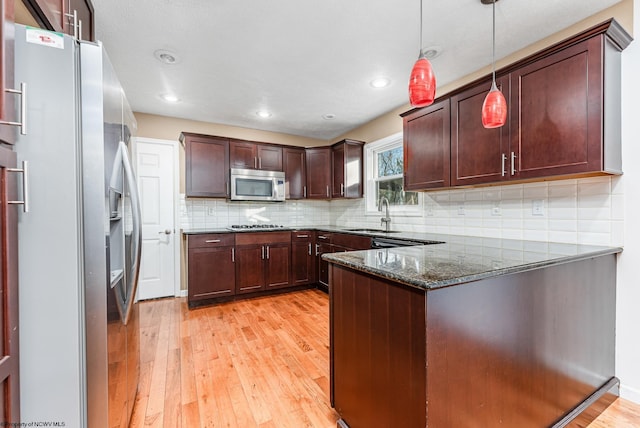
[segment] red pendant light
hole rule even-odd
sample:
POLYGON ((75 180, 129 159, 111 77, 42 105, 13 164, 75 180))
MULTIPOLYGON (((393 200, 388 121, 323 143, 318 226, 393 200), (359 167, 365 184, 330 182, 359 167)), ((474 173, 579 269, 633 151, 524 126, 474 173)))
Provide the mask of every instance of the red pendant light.
MULTIPOLYGON (((410 102, 413 107, 424 107, 433 103, 435 97, 436 85, 435 75, 430 62, 426 57, 422 48, 421 48, 419 57, 414 66, 411 72, 409 83, 409 96, 410 102)), ((422 0, 420 6, 420 44, 422 47, 422 0)))
POLYGON ((493 53, 492 64, 493 68, 492 75, 492 86, 483 103, 482 112, 482 123, 485 128, 495 128, 503 126, 506 122, 507 114, 507 103, 505 98, 501 91, 497 87, 495 77, 495 2, 499 0, 495 0, 491 1, 493 9, 493 53))

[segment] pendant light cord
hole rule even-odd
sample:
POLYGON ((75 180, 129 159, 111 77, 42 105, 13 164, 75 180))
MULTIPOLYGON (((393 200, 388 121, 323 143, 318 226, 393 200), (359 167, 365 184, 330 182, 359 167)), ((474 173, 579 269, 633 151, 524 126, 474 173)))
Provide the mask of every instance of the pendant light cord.
POLYGON ((492 71, 493 83, 493 87, 496 87, 495 72, 495 26, 496 28, 495 21, 495 4, 497 0, 493 0, 492 4, 493 16, 492 40, 492 71))

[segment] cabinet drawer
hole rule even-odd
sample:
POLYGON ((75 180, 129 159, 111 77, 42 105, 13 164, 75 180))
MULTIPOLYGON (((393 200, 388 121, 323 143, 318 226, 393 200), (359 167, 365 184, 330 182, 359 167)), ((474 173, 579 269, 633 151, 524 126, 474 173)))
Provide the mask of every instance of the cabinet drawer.
POLYGON ((279 243, 289 243, 291 240, 291 233, 288 231, 284 232, 266 232, 258 233, 248 232, 240 233, 236 234, 236 245, 270 244, 279 243))
POLYGON ((371 249, 371 238, 363 236, 339 233, 332 236, 332 244, 344 247, 355 250, 367 249, 371 249))
POLYGON ((314 233, 313 231, 305 230, 301 230, 299 231, 295 231, 291 232, 291 241, 294 242, 303 242, 312 241, 314 238, 314 233))
POLYGON ((316 241, 319 243, 328 243, 328 244, 332 242, 332 235, 331 233, 323 232, 317 232, 316 237, 316 241))
POLYGON ((227 246, 235 246, 235 234, 230 233, 228 234, 216 234, 188 235, 188 248, 216 247, 227 246))

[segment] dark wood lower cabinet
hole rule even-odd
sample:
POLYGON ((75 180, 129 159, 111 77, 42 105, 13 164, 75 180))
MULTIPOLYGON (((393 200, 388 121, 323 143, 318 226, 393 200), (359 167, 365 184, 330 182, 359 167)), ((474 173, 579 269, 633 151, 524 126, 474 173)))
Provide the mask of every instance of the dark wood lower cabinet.
POLYGON ((315 283, 317 279, 315 267, 316 263, 314 234, 312 231, 300 231, 296 232, 292 232, 291 261, 291 285, 305 285, 315 283))
POLYGON ((189 250, 189 263, 188 278, 189 284, 188 295, 189 301, 207 299, 216 297, 231 296, 235 293, 235 278, 234 247, 215 247, 213 248, 194 248, 189 250))
POLYGON ((264 251, 264 245, 249 245, 247 246, 240 246, 236 247, 236 282, 235 286, 237 294, 260 291, 265 289, 264 251))
POLYGON ((426 291, 410 287, 335 265, 330 265, 330 314, 331 402, 349 428, 418 427, 536 427, 585 426, 618 394, 619 382, 615 376, 615 354, 616 268, 615 255, 608 255, 426 291))
POLYGON ((265 275, 267 288, 288 287, 290 284, 290 261, 291 245, 287 243, 270 244, 266 246, 265 275))

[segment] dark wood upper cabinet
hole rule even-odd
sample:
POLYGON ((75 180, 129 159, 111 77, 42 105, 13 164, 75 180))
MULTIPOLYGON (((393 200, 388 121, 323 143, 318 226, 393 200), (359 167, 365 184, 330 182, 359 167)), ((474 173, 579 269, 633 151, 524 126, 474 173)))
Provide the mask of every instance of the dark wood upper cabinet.
POLYGON ((225 138, 208 136, 182 132, 180 139, 185 148, 186 197, 228 197, 229 193, 228 185, 229 175, 229 141, 225 138))
POLYGON ((332 146, 332 150, 331 154, 332 160, 332 175, 331 198, 361 198, 363 194, 363 142, 354 140, 342 140, 332 146))
POLYGON ((445 99, 427 107, 403 116, 404 189, 409 190, 415 190, 446 187, 450 185, 450 106, 449 99, 445 99))
POLYGON ((422 119, 420 117, 440 112, 445 116, 444 110, 438 110, 438 104, 451 101, 450 146, 451 186, 473 185, 511 180, 522 180, 606 174, 621 174, 621 52, 631 42, 631 38, 615 20, 610 20, 499 70, 498 82, 507 100, 509 111, 506 125, 496 129, 483 129, 481 122, 482 103, 490 87, 489 78, 473 82, 428 107, 403 114, 405 136, 405 189, 417 190, 449 185, 433 179, 447 168, 435 163, 433 154, 426 154, 438 140, 431 136, 445 126, 445 117, 422 119), (426 149, 423 141, 430 141, 426 149))
POLYGON ((72 35, 81 40, 95 41, 94 28, 94 9, 90 0, 24 0, 24 2, 34 18, 43 28, 72 35))
MULTIPOLYGON (((617 79, 619 88, 620 73, 618 64, 617 72, 608 77, 609 69, 604 69, 605 51, 608 45, 602 37, 595 37, 563 50, 512 72, 513 93, 520 96, 513 101, 512 127, 520 131, 512 134, 510 155, 514 155, 515 164, 511 175, 516 178, 530 178, 604 171, 621 173, 621 157, 605 156, 605 151, 610 143, 619 145, 621 141, 608 141, 603 131, 609 124, 608 119, 618 120, 611 125, 620 127, 620 119, 611 117, 611 113, 619 111, 620 106, 607 110, 608 116, 605 117, 605 78, 617 79)), ((620 101, 618 88, 618 96, 607 90, 606 98, 615 97, 620 101)), ((620 52, 611 49, 611 56, 620 52)))
POLYGON ((306 148, 307 194, 307 199, 330 199, 331 195, 330 191, 331 181, 331 147, 306 148))
POLYGON ((282 147, 273 145, 262 144, 248 141, 238 140, 230 140, 230 168, 256 169, 278 171, 283 171, 282 147))
POLYGON ((291 148, 285 147, 283 150, 283 169, 285 173, 285 191, 286 199, 304 199, 306 196, 306 161, 305 150, 302 148, 291 148))
MULTIPOLYGON (((13 123, 23 119, 16 117, 18 116, 15 105, 17 105, 16 98, 21 95, 7 92, 8 89, 18 89, 20 85, 16 88, 14 80, 14 32, 12 28, 14 21, 14 2, 11 0, 0 0, 0 92, 0 121, 13 123)), ((9 144, 14 144, 20 127, 3 123, 0 126, 0 143, 9 144)))
MULTIPOLYGON (((481 114, 483 102, 491 87, 491 81, 488 81, 451 97, 451 185, 455 186, 495 182, 508 179, 507 168, 507 154, 509 150, 509 122, 503 127, 489 129, 483 128, 481 114)), ((507 106, 511 107, 510 96, 509 76, 498 78, 496 83, 507 99, 507 106)))

